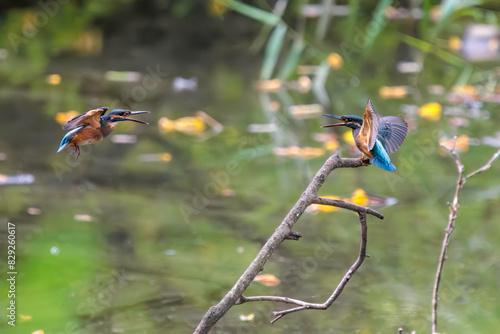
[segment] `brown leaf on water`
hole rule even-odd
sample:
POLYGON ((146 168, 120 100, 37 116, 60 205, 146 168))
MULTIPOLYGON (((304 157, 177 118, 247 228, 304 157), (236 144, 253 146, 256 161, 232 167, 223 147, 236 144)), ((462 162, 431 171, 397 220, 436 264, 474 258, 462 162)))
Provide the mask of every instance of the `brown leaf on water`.
POLYGON ((271 274, 261 274, 263 275, 259 275, 254 278, 254 281, 258 282, 265 286, 275 286, 279 284, 280 284, 281 281, 275 276, 271 274))

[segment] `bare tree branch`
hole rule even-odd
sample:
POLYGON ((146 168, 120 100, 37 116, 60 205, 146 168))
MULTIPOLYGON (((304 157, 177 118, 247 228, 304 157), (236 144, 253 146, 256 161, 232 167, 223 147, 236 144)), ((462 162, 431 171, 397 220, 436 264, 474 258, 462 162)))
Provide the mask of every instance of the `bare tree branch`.
POLYGON ((457 168, 458 174, 454 195, 452 202, 449 206, 450 210, 448 218, 448 222, 443 239, 434 282, 432 299, 431 320, 431 334, 438 334, 437 329, 437 313, 439 297, 439 287, 442 275, 443 266, 446 259, 446 254, 451 235, 455 227, 455 221, 457 217, 459 208, 459 198, 460 192, 467 180, 469 178, 489 169, 493 163, 500 155, 500 149, 495 153, 490 160, 481 167, 465 176, 465 169, 455 149, 456 137, 451 149, 445 145, 440 145, 451 155, 455 162, 457 168))
POLYGON ((470 173, 466 176, 466 180, 467 179, 480 173, 488 170, 496 159, 500 156, 500 148, 492 157, 487 163, 478 169, 470 173))
MULTIPOLYGON (((198 325, 194 333, 200 334, 209 332, 219 319, 223 317, 231 307, 239 303, 246 302, 242 296, 244 292, 262 269, 274 252, 285 239, 298 239, 298 234, 291 229, 301 216, 308 206, 316 202, 321 201, 328 205, 332 205, 349 209, 359 212, 361 224, 366 224, 366 212, 381 218, 384 216, 374 210, 362 207, 351 205, 341 201, 333 202, 318 198, 317 193, 319 189, 323 184, 328 176, 334 169, 341 168, 349 168, 360 167, 363 165, 360 159, 350 158, 341 158, 336 154, 328 158, 325 163, 316 174, 311 182, 282 222, 264 245, 256 257, 228 293, 222 299, 217 305, 211 307, 206 313, 198 325)), ((359 259, 342 279, 348 281, 354 272, 361 264, 359 259)), ((328 303, 332 299, 331 304, 342 291, 345 284, 338 286, 336 292, 329 298, 328 303)), ((301 306, 293 310, 286 310, 279 314, 275 313, 279 318, 285 314, 301 310, 305 306, 301 306)), ((287 300, 294 301, 292 298, 287 300)))
POLYGON ((333 199, 320 197, 318 197, 313 201, 313 205, 314 204, 328 205, 337 207, 342 208, 356 212, 361 212, 370 214, 380 219, 384 219, 384 216, 380 213, 375 210, 348 202, 340 200, 333 199))
POLYGON ((281 302, 283 303, 299 305, 300 306, 279 311, 272 312, 277 317, 270 322, 274 323, 285 315, 291 313, 308 309, 312 309, 325 310, 331 306, 342 292, 345 287, 353 275, 361 265, 366 257, 367 235, 366 213, 362 212, 358 212, 361 226, 361 238, 360 249, 358 257, 354 263, 349 269, 340 282, 330 297, 323 303, 311 303, 286 297, 274 296, 260 296, 246 297, 242 296, 239 303, 259 301, 281 302))

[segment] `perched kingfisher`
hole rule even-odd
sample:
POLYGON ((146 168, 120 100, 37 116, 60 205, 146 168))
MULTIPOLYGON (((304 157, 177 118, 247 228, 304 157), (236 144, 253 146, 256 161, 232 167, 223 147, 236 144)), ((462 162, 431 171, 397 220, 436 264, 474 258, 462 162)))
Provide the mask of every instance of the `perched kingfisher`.
POLYGON ((87 112, 75 117, 67 122, 63 127, 64 130, 71 130, 63 138, 57 152, 59 152, 69 145, 74 147, 73 153, 78 153, 76 159, 80 156, 80 150, 79 145, 83 145, 92 144, 101 141, 109 135, 114 129, 117 124, 122 121, 131 121, 144 124, 148 124, 149 123, 137 119, 127 118, 133 115, 145 113, 149 113, 149 111, 132 111, 120 109, 114 110, 105 115, 109 108, 105 107, 101 107, 87 112))
POLYGON ((352 129, 354 140, 357 147, 363 154, 362 160, 365 165, 372 164, 376 166, 388 171, 395 171, 396 167, 391 162, 388 154, 396 151, 402 144, 406 136, 408 127, 407 123, 399 117, 393 116, 389 116, 381 118, 375 111, 369 99, 363 119, 354 115, 337 116, 325 114, 322 115, 340 120, 344 123, 333 124, 322 126, 326 127, 346 126, 352 129))

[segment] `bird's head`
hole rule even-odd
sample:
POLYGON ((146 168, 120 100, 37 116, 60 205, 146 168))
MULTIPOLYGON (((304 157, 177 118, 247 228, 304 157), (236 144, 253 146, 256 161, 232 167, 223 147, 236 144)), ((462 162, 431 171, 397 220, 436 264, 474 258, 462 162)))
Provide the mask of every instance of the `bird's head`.
POLYGON ((149 113, 149 111, 132 111, 120 109, 116 109, 105 115, 101 116, 101 119, 106 122, 109 122, 117 124, 117 122, 126 121, 132 121, 137 123, 146 124, 150 124, 148 123, 140 120, 134 119, 129 117, 134 115, 146 113, 149 113))
POLYGON ((341 126, 346 126, 353 129, 356 129, 361 127, 363 123, 363 119, 357 116, 353 115, 335 116, 336 115, 323 114, 323 116, 329 117, 342 121, 342 123, 339 123, 322 126, 323 128, 341 126))

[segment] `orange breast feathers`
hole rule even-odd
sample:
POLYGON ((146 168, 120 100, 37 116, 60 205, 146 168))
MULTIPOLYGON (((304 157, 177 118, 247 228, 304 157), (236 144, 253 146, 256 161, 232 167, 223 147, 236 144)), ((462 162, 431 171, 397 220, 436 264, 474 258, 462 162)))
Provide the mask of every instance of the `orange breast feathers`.
POLYGON ((78 131, 72 139, 70 144, 83 145, 92 144, 103 140, 106 136, 101 129, 97 129, 90 127, 85 127, 78 131))

